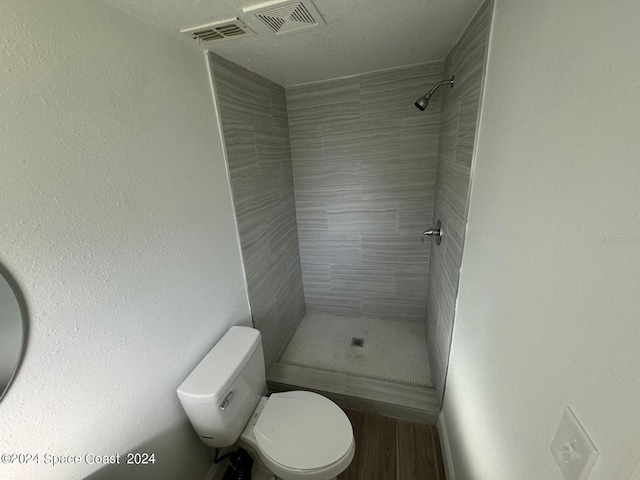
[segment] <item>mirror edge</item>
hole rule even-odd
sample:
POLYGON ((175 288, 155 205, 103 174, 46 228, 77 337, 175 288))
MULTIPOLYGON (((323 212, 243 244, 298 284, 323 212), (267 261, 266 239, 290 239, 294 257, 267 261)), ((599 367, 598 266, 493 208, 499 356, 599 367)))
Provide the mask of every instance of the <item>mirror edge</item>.
POLYGON ((8 283, 18 303, 22 320, 22 325, 23 331, 21 344, 18 358, 13 373, 6 386, 4 391, 0 391, 0 402, 1 402, 9 390, 18 374, 22 366, 27 347, 29 335, 28 314, 27 304, 18 283, 14 277, 4 265, 0 262, 0 274, 8 283))

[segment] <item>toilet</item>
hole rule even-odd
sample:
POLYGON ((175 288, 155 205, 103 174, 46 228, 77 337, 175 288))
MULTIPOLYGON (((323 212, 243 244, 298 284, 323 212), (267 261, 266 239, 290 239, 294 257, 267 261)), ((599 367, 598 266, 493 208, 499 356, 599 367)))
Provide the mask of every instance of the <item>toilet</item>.
POLYGON ((254 461, 251 476, 252 480, 333 480, 350 465, 355 453, 355 442, 350 421, 341 408, 324 396, 306 391, 290 391, 267 396, 264 358, 260 331, 249 327, 233 326, 218 342, 177 389, 179 399, 197 434, 206 445, 219 448, 236 444, 248 451, 254 461))

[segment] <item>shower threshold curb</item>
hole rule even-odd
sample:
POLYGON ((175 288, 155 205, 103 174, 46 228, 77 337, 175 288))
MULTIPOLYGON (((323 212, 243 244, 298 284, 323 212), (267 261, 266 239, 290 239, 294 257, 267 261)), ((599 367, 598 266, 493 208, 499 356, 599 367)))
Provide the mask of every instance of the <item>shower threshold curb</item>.
POLYGON ((278 363, 273 363, 267 371, 267 381, 270 393, 297 389, 313 391, 326 396, 342 407, 364 411, 424 424, 436 425, 439 412, 439 404, 436 391, 432 389, 389 382, 310 368, 278 363))

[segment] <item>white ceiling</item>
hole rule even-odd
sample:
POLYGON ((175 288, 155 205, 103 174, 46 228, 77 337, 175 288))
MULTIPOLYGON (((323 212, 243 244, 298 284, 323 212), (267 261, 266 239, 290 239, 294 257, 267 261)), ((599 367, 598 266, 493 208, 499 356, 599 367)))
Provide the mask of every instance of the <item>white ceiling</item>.
MULTIPOLYGON (((314 0, 315 4, 327 23, 324 27, 282 36, 275 36, 254 28, 258 35, 230 40, 212 47, 211 51, 285 86, 298 84, 443 59, 449 51, 483 0, 314 0)), ((182 29, 210 22, 242 16, 242 8, 258 4, 265 0, 102 0, 131 16, 177 37, 182 29)))

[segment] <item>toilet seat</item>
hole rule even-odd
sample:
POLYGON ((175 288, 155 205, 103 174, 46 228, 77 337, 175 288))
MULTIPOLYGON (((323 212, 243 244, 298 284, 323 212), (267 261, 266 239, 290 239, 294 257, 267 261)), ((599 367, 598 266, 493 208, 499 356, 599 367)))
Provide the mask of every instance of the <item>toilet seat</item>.
POLYGON ((277 479, 288 480, 335 480, 337 476, 344 472, 351 463, 355 454, 355 440, 345 456, 334 463, 323 468, 311 470, 295 470, 283 465, 279 464, 268 457, 263 453, 259 451, 259 456, 263 463, 273 474, 277 475, 277 479))
POLYGON ((349 465, 355 452, 355 444, 351 424, 347 416, 335 403, 323 396, 312 392, 300 391, 292 391, 272 394, 268 399, 253 429, 259 455, 274 473, 285 480, 290 480, 335 477, 349 465))

